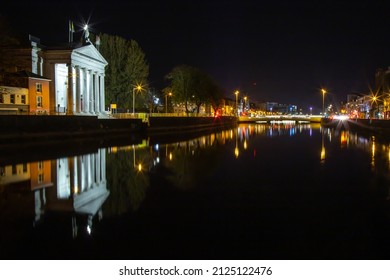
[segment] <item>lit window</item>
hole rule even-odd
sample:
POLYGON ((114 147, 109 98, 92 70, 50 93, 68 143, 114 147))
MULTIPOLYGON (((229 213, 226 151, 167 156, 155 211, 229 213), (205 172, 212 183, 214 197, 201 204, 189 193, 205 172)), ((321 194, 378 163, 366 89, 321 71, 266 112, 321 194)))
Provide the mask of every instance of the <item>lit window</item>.
POLYGON ((40 83, 36 83, 36 92, 38 93, 42 93, 42 84, 40 83))
POLYGON ((42 107, 42 96, 37 96, 37 107, 42 107))
POLYGON ((11 94, 10 97, 10 102, 11 104, 15 104, 15 94, 11 94))
POLYGON ((44 162, 40 161, 38 163, 38 170, 42 170, 43 168, 43 163, 44 162))
POLYGON ((26 104, 26 96, 25 95, 21 95, 21 102, 22 104, 26 104))

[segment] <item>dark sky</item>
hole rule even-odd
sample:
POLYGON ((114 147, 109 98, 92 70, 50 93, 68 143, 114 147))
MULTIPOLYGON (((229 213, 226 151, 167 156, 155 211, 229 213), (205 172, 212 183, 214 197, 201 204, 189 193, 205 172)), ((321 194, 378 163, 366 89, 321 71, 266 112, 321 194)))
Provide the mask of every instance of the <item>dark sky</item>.
POLYGON ((324 87, 331 93, 326 97, 331 101, 344 101, 348 93, 368 93, 374 81, 375 69, 390 66, 390 1, 268 1, 242 0, 220 1, 216 0, 172 1, 141 0, 137 1, 52 1, 31 0, 5 1, 0 13, 8 17, 14 28, 41 38, 42 43, 50 46, 52 42, 68 41, 68 20, 72 19, 80 30, 83 21, 88 21, 93 33, 101 32, 136 40, 144 51, 149 64, 151 85, 160 88, 164 85, 164 77, 175 65, 186 64, 198 67, 211 75, 226 90, 226 95, 234 98, 234 89, 248 92, 250 100, 267 101, 296 104, 306 110, 310 106, 320 108, 322 103, 320 88, 324 87))

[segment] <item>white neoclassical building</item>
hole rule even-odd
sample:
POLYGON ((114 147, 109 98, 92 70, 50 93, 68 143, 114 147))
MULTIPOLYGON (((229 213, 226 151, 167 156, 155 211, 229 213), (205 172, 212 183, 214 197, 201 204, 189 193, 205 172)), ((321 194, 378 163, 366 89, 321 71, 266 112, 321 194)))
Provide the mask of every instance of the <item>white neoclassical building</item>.
POLYGON ((92 43, 88 39, 83 42, 70 42, 58 47, 49 47, 41 45, 40 39, 29 35, 29 46, 11 48, 7 50, 6 64, 11 72, 22 70, 30 71, 33 73, 50 79, 50 92, 49 96, 50 108, 50 114, 63 113, 71 115, 96 115, 101 117, 105 115, 105 67, 108 63, 92 43))
POLYGON ((50 93, 51 112, 65 112, 69 114, 103 115, 105 111, 105 94, 104 90, 105 86, 104 76, 105 72, 105 67, 108 63, 98 51, 93 44, 88 44, 76 47, 62 48, 47 48, 43 51, 39 52, 44 76, 51 78, 50 93))

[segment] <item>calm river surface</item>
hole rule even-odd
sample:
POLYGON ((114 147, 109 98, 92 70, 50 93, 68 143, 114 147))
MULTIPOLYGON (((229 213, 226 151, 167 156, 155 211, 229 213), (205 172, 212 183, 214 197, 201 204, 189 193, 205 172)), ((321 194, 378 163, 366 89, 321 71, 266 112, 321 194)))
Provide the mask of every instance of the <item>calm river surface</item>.
POLYGON ((372 136, 321 128, 319 125, 280 123, 271 125, 261 124, 241 125, 235 128, 196 136, 157 136, 146 139, 122 141, 120 145, 90 145, 48 146, 5 148, 0 156, 0 258, 5 259, 390 259, 390 144, 372 136))

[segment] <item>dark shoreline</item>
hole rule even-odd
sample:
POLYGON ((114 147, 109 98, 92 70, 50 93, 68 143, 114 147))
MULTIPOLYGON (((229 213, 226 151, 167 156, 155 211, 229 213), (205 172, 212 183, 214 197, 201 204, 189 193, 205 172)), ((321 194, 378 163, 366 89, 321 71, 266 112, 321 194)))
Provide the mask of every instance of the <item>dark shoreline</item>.
POLYGON ((321 125, 326 128, 340 129, 345 130, 349 130, 363 133, 371 135, 376 135, 385 139, 390 140, 390 120, 376 119, 359 119, 337 120, 326 118, 322 118, 321 125))
POLYGON ((237 119, 233 117, 221 117, 217 118, 211 117, 153 117, 149 118, 149 123, 144 122, 140 119, 100 119, 95 116, 37 116, 15 115, 0 115, 0 145, 20 143, 27 143, 47 141, 63 141, 67 139, 99 137, 101 138, 115 136, 140 134, 141 135, 149 134, 152 135, 161 134, 180 133, 197 130, 197 131, 213 129, 223 127, 229 127, 237 123, 237 119))
POLYGON ((207 133, 233 127, 236 123, 234 118, 173 118, 165 117, 153 118, 151 127, 140 119, 98 119, 97 117, 67 116, 0 116, 0 164, 15 163, 25 160, 27 154, 30 161, 56 158, 60 156, 70 156, 93 152, 100 148, 116 146, 136 145, 141 143, 144 139, 149 138, 150 143, 168 143, 172 141, 180 141, 189 137, 198 137, 207 133))

